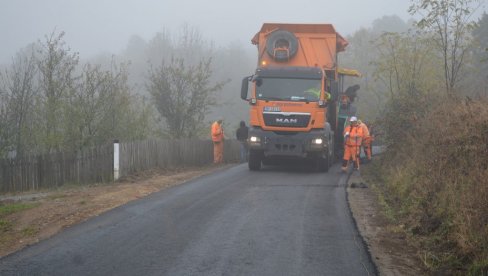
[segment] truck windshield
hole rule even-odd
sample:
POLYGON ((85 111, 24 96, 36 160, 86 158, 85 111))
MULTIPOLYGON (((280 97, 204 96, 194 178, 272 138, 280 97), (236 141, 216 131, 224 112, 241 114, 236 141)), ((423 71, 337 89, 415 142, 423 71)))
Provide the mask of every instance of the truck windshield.
POLYGON ((266 100, 297 101, 309 101, 311 102, 320 100, 321 83, 321 79, 301 79, 279 78, 260 78, 256 82, 256 95, 258 99, 266 100))

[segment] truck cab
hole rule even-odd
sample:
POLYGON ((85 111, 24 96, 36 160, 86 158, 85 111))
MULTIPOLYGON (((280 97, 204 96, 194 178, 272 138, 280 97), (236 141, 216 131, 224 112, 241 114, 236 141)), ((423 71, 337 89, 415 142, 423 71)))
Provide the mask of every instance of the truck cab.
MULTIPOLYGON (((324 72, 320 68, 312 67, 271 67, 267 68, 258 68, 251 78, 253 95, 250 100, 251 107, 250 116, 249 143, 250 152, 249 163, 250 169, 259 169, 260 163, 285 158, 304 158, 313 159, 318 169, 327 170, 333 159, 333 144, 334 135, 330 125, 326 120, 326 107, 327 103, 322 92, 324 84, 324 72)), ((243 98, 247 95, 249 78, 246 78, 243 83, 243 98)))

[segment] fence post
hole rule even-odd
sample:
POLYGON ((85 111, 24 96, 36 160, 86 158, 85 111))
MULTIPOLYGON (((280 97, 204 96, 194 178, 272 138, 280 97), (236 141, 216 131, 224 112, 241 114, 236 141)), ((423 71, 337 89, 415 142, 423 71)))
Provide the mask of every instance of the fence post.
POLYGON ((113 168, 114 176, 114 181, 118 180, 119 176, 119 142, 116 138, 114 141, 114 159, 113 157, 114 163, 114 170, 113 168))

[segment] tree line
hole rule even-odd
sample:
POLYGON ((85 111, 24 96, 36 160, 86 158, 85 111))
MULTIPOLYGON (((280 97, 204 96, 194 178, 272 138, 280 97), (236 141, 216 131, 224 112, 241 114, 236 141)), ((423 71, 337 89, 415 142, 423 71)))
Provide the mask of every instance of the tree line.
POLYGON ((358 107, 361 116, 371 121, 382 115, 389 101, 406 91, 407 94, 416 91, 427 91, 431 94, 436 93, 474 97, 488 95, 488 86, 486 70, 488 66, 487 39, 487 22, 484 14, 476 21, 473 14, 481 7, 482 2, 477 0, 461 1, 440 0, 436 1, 424 0, 426 1, 413 1, 409 11, 413 15, 420 16, 420 20, 411 19, 405 22, 397 16, 385 16, 375 20, 370 28, 362 28, 346 38, 350 44, 340 60, 342 66, 358 69, 364 76, 360 79, 348 80, 360 84, 358 107))
POLYGON ((64 41, 65 32, 54 32, 20 50, 12 59, 11 64, 0 71, 0 157, 13 157, 36 153, 45 153, 67 151, 80 151, 85 148, 110 142, 114 139, 132 141, 153 138, 208 138, 207 129, 212 112, 225 104, 231 112, 235 105, 232 101, 232 93, 223 93, 226 86, 239 91, 236 87, 247 68, 240 71, 230 70, 230 59, 241 60, 243 64, 252 64, 252 59, 246 59, 247 55, 239 46, 216 49, 211 42, 207 42, 196 28, 183 26, 180 32, 173 36, 168 30, 157 34, 147 42, 136 36, 132 37, 125 51, 119 56, 100 56, 90 61, 82 62, 78 53, 72 50, 64 41), (236 53, 229 58, 230 52, 236 53))
POLYGON ((89 63, 81 64, 78 53, 72 51, 63 41, 64 31, 46 36, 44 40, 30 45, 18 53, 13 59, 11 65, 0 73, 0 155, 12 154, 19 156, 31 153, 74 151, 109 141, 114 138, 129 139, 143 138, 148 131, 147 126, 148 106, 142 99, 133 94, 127 84, 127 64, 111 62, 110 68, 104 69, 99 65, 89 63))

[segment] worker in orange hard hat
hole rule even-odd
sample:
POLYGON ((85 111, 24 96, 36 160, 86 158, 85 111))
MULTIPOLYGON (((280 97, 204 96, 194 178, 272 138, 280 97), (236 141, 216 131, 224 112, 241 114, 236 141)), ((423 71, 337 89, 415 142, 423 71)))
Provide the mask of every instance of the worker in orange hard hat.
POLYGON ((362 145, 364 152, 365 155, 368 161, 371 161, 372 157, 372 149, 371 147, 373 138, 371 134, 370 133, 369 129, 365 123, 360 120, 358 120, 358 124, 361 129, 362 127, 363 132, 363 136, 362 145))
POLYGON ((213 123, 211 127, 211 137, 213 142, 214 148, 214 164, 218 164, 223 162, 224 139, 224 133, 222 125, 222 119, 219 119, 213 123))
POLYGON ((350 124, 344 129, 344 154, 342 168, 343 172, 347 172, 348 167, 349 163, 349 160, 352 160, 354 169, 359 170, 359 156, 362 140, 364 136, 363 129, 359 127, 357 117, 354 116, 349 119, 350 124))

